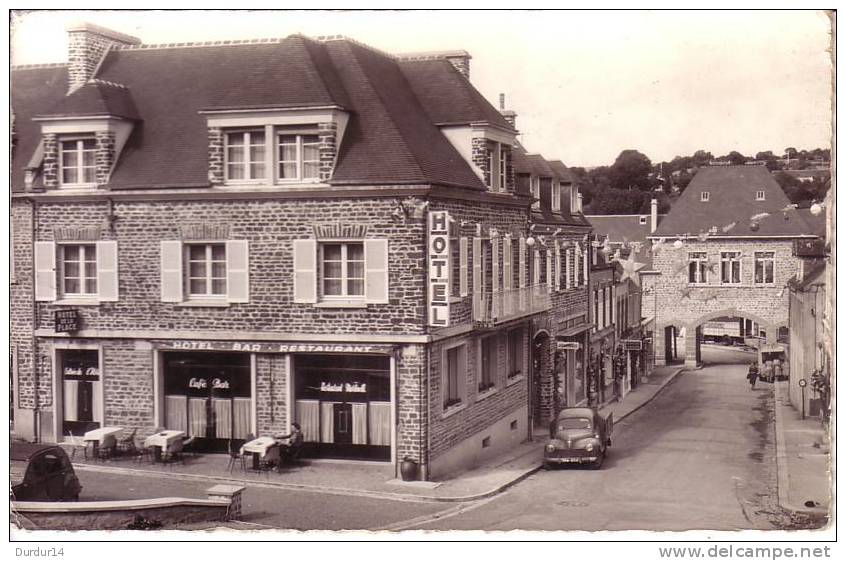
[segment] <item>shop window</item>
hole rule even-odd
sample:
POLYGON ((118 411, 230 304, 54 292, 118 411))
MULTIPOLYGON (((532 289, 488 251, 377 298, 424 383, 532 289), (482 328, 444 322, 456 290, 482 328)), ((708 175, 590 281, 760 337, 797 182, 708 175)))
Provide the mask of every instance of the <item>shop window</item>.
POLYGON ((278 176, 280 181, 309 180, 318 179, 319 175, 320 157, 319 153, 320 141, 317 134, 287 134, 281 133, 277 135, 278 143, 278 176))
POLYGON ((100 427, 103 419, 102 402, 102 386, 99 359, 99 351, 95 349, 59 349, 56 356, 61 383, 57 393, 61 395, 62 415, 62 434, 66 436, 81 436, 86 432, 100 427))
POLYGON ((478 391, 482 393, 496 386, 496 375, 498 367, 498 335, 492 335, 481 339, 479 348, 480 358, 480 366, 478 378, 478 391))
POLYGON ((726 252, 721 252, 721 284, 737 285, 741 284, 741 253, 736 251, 730 251, 726 252))
POLYGON ((117 242, 113 241, 67 244, 41 241, 35 243, 35 301, 73 301, 74 303, 93 304, 103 301, 116 301, 118 297, 118 269, 117 242))
POLYGON ((524 330, 521 328, 508 331, 508 370, 507 377, 510 379, 517 378, 523 374, 524 350, 524 330))
POLYGON ((229 240, 231 241, 208 243, 184 243, 180 241, 164 241, 160 242, 161 276, 161 301, 179 303, 186 305, 227 305, 231 303, 244 303, 249 301, 249 248, 247 240, 229 240))
POLYGON ((187 290, 189 298, 225 298, 226 292, 226 245, 219 244, 188 244, 184 246, 185 252, 187 279, 187 290))
POLYGON ((321 261, 322 295, 324 299, 339 298, 364 298, 364 248, 363 243, 357 242, 350 243, 325 243, 320 245, 321 261))
POLYGON ((444 350, 442 362, 442 394, 444 411, 457 406, 463 403, 465 397, 467 364, 466 349, 466 345, 462 344, 458 344, 444 350))
POLYGON ((708 284, 708 262, 707 253, 703 252, 689 252, 688 275, 689 277, 688 282, 691 284, 708 284))
POLYGON ((774 284, 774 252, 755 252, 755 283, 770 285, 774 284))
POLYGON ((60 170, 61 186, 66 187, 86 187, 96 184, 96 140, 92 137, 83 137, 81 138, 67 138, 60 141, 60 170))
POLYGON ((238 131, 228 131, 225 135, 225 154, 226 180, 232 182, 245 182, 256 181, 265 179, 265 132, 262 128, 238 131))

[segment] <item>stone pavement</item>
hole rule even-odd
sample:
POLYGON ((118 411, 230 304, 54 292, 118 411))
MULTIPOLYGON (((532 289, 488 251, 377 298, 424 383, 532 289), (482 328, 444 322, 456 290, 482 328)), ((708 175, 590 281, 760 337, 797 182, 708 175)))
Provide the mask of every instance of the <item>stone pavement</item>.
POLYGON ((830 477, 830 439, 818 417, 801 419, 801 412, 796 410, 789 402, 787 382, 775 382, 775 391, 776 450, 778 473, 778 493, 780 506, 795 513, 814 514, 828 514, 830 509, 832 485, 830 477))
MULTIPOLYGON (((287 468, 281 473, 271 472, 259 473, 242 471, 240 465, 228 471, 229 456, 212 454, 186 458, 184 463, 163 465, 137 462, 129 458, 103 461, 84 460, 78 456, 73 459, 76 469, 146 475, 159 474, 163 477, 195 480, 200 479, 216 483, 236 483, 344 495, 410 501, 443 502, 463 502, 477 500, 495 495, 540 469, 546 437, 546 430, 542 430, 531 440, 475 469, 457 474, 443 482, 404 482, 398 479, 395 467, 381 463, 347 462, 327 460, 303 460, 287 468)), ((652 375, 621 401, 612 403, 602 408, 603 412, 613 412, 615 423, 620 421, 650 401, 684 369, 681 365, 656 367, 652 375)))

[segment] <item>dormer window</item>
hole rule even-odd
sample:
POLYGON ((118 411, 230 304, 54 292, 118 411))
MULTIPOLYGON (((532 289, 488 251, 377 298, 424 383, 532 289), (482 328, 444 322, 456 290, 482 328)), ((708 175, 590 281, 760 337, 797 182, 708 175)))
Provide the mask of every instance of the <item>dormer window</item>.
POLYGON ((263 180, 265 176, 265 133, 263 129, 251 129, 253 130, 230 131, 225 134, 226 143, 225 149, 226 159, 226 180, 237 182, 263 180))
POLYGON ((61 185, 65 187, 73 187, 90 186, 96 184, 96 139, 92 137, 83 137, 63 138, 60 142, 60 153, 59 157, 61 185))
POLYGON ((507 183, 506 174, 506 151, 502 149, 502 144, 497 144, 499 158, 498 165, 499 189, 501 191, 505 191, 507 183))
POLYGON ((531 194, 534 200, 532 204, 532 209, 536 210, 540 210, 540 178, 533 175, 530 179, 531 190, 531 194))
POLYGON ((706 191, 702 191, 700 194, 700 201, 703 202, 708 202, 710 198, 710 192, 706 191))
POLYGON ((639 224, 642 225, 646 225, 648 220, 648 216, 643 215, 639 217, 639 224))
POLYGON ((577 185, 572 185, 570 191, 571 195, 570 204, 571 212, 575 213, 583 211, 579 206, 579 193, 577 185))
POLYGON ((551 206, 553 211, 557 212, 560 211, 561 205, 561 189, 560 185, 557 181, 553 181, 552 186, 552 201, 551 206))
POLYGON ((320 143, 318 135, 304 134, 287 134, 279 133, 278 138, 278 154, 279 159, 278 172, 280 181, 315 179, 319 178, 320 155, 319 151, 320 143))
POLYGON ((757 191, 756 192, 756 201, 764 201, 765 199, 765 191, 763 190, 759 190, 757 191))

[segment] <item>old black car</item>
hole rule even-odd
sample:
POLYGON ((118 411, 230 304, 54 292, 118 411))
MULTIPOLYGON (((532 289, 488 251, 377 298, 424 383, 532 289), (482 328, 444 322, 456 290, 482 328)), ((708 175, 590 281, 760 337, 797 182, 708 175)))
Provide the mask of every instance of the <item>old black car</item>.
POLYGON ((544 467, 548 468, 558 465, 574 463, 586 463, 595 469, 600 468, 607 453, 607 449, 611 444, 610 436, 613 426, 613 418, 611 414, 604 416, 594 409, 586 407, 564 408, 550 424, 550 440, 544 450, 544 467))
POLYGON ((82 488, 72 465, 63 449, 59 445, 13 442, 10 446, 10 466, 11 484, 10 499, 18 501, 54 501, 77 500, 82 488))

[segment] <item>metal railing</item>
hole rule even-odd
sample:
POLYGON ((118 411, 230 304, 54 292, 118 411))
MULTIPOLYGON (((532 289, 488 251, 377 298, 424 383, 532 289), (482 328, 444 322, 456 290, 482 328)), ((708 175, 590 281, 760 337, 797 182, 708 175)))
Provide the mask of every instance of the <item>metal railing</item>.
POLYGON ((473 294, 473 320, 475 324, 483 326, 492 326, 508 321, 550 310, 552 306, 551 298, 546 284, 537 284, 528 287, 504 290, 496 292, 483 292, 473 294))

